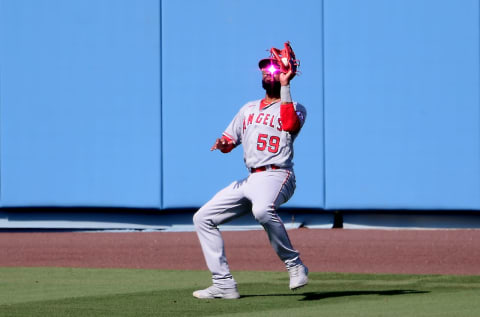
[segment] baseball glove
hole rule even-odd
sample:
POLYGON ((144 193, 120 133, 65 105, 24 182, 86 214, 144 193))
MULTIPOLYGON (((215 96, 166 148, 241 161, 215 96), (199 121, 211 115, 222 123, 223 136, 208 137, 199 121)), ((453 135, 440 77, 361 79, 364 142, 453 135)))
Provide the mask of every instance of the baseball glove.
POLYGON ((270 48, 271 58, 276 60, 280 66, 281 72, 286 73, 291 69, 294 75, 298 72, 298 69, 300 65, 300 61, 296 59, 294 52, 291 46, 289 41, 284 43, 284 49, 281 50, 276 48, 270 48))

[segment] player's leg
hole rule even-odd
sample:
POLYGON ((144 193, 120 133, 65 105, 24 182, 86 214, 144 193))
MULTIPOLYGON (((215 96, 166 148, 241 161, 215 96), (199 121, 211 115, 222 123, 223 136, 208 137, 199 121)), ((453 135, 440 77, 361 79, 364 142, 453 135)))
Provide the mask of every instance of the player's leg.
POLYGON ((299 253, 292 245, 284 225, 277 213, 279 206, 289 200, 295 191, 295 178, 293 171, 285 170, 275 170, 251 174, 248 180, 248 185, 245 189, 247 196, 252 202, 252 211, 256 219, 265 229, 268 235, 271 245, 279 257, 285 264, 290 274, 290 288, 295 289, 306 284, 308 271, 301 261, 299 253))
MULTIPOLYGON (((219 192, 209 201, 196 212, 193 219, 196 230, 207 265, 212 274, 213 287, 221 289, 236 289, 236 283, 230 272, 224 249, 224 242, 220 231, 217 226, 241 215, 250 210, 251 203, 244 197, 243 192, 242 181, 231 184, 219 192)), ((215 290, 210 290, 210 293, 215 292, 215 290)))

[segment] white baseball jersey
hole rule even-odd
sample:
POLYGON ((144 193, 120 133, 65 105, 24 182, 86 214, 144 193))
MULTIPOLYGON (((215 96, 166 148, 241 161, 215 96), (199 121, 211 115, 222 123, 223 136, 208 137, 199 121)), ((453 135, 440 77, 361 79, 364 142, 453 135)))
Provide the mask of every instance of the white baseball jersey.
MULTIPOLYGON (((247 103, 243 106, 226 129, 224 135, 234 141, 236 145, 242 143, 244 150, 244 161, 248 169, 260 167, 268 165, 274 165, 284 168, 291 168, 293 165, 293 143, 299 132, 293 134, 282 130, 282 123, 280 117, 280 101, 273 103, 260 110, 261 99, 247 103)), ((300 104, 294 102, 294 107, 300 121, 300 126, 303 126, 306 116, 306 109, 300 104)))

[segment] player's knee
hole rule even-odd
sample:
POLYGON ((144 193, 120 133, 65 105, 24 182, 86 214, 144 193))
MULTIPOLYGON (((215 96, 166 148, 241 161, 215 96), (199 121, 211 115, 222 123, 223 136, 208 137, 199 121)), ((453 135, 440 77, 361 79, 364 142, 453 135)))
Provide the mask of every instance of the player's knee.
POLYGON ((254 205, 252 208, 252 212, 254 216, 254 217, 260 224, 264 224, 270 221, 274 218, 276 214, 275 210, 273 206, 258 205, 254 205))
POLYGON ((201 212, 201 209, 194 214, 193 219, 194 226, 198 228, 199 227, 205 222, 205 219, 201 212))
POLYGON ((193 222, 195 227, 198 228, 212 225, 212 223, 211 219, 209 219, 203 211, 203 208, 201 208, 194 214, 193 218, 193 222))

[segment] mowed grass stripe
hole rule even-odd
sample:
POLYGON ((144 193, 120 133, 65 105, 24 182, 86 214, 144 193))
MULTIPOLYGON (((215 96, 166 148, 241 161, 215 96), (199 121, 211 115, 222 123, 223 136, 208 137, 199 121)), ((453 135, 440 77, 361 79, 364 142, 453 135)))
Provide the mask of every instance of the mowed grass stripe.
POLYGON ((210 277, 207 271, 168 271, 133 269, 96 269, 74 268, 54 268, 50 267, 32 268, 19 268, 7 267, 0 269, 0 305, 36 301, 51 300, 75 297, 131 293, 192 287, 205 285, 210 277))
POLYGON ((296 292, 288 291, 288 274, 281 272, 235 272, 242 298, 238 300, 197 300, 191 296, 192 290, 209 286, 210 278, 207 271, 177 271, 106 269, 35 268, 0 268, 0 316, 248 316, 345 316, 479 316, 480 276, 405 275, 317 273, 310 273, 310 285, 296 292))

